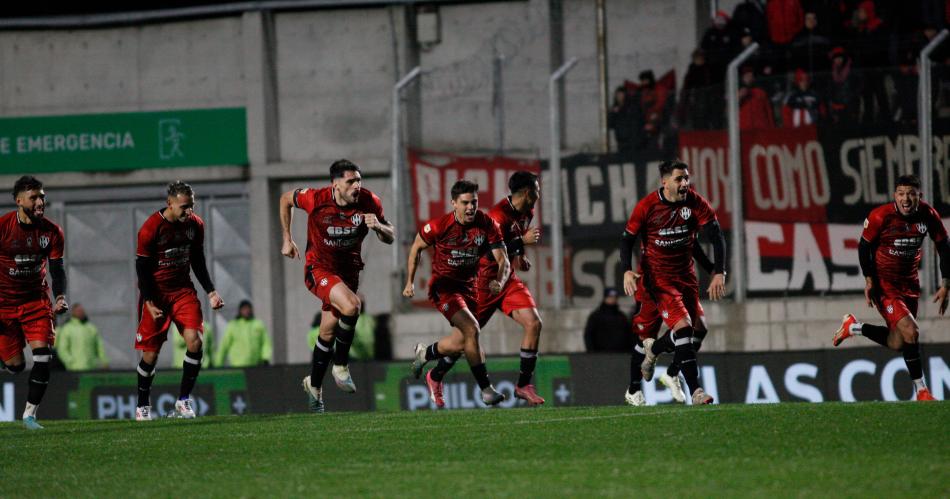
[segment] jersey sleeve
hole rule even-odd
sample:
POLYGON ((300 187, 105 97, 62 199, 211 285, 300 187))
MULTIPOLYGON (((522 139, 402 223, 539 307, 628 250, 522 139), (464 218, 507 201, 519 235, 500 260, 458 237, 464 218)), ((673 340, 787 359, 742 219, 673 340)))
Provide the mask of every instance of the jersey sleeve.
POLYGON ((717 216, 711 205, 709 203, 705 198, 697 194, 695 194, 697 202, 697 221, 700 227, 704 226, 709 223, 717 221, 717 216))
POLYGON ((203 251, 204 242, 205 236, 205 225, 202 219, 196 215, 194 216, 195 224, 195 236, 192 242, 192 246, 193 250, 198 251, 203 251))
POLYGON ((50 247, 49 259, 62 259, 64 256, 64 234, 62 229, 59 225, 54 225, 53 235, 50 247))
POLYGON ((883 218, 880 214, 878 209, 873 210, 864 221, 864 228, 862 234, 862 238, 869 243, 875 243, 879 236, 883 218))
POLYGON ((494 208, 487 213, 488 219, 500 228, 503 238, 510 237, 518 237, 522 235, 519 231, 508 234, 506 228, 511 226, 505 215, 500 209, 494 208))
POLYGON ((317 190, 312 188, 304 188, 302 189, 298 189, 294 191, 294 206, 309 213, 315 208, 317 190))
POLYGON ((385 217, 383 207, 381 200, 375 193, 369 192, 371 201, 371 212, 376 215, 380 222, 384 224, 388 223, 385 217))
POLYGON ((434 246, 439 234, 441 231, 441 227, 439 223, 439 219, 433 219, 426 223, 419 231, 419 235, 428 246, 434 246))
POLYGON ((937 211, 931 206, 929 206, 929 212, 927 218, 928 231, 932 240, 938 244, 948 239, 948 233, 937 211))
POLYGON ((154 244, 155 230, 154 224, 151 222, 152 218, 150 217, 140 229, 138 233, 136 256, 150 257, 152 258, 156 257, 154 244))
POLYGON ((625 227, 626 232, 632 235, 637 235, 645 223, 647 211, 646 197, 644 199, 637 203, 629 218, 625 227))
POLYGON ((503 248, 505 243, 501 228, 498 222, 489 216, 485 216, 485 221, 487 236, 487 241, 491 250, 503 248))

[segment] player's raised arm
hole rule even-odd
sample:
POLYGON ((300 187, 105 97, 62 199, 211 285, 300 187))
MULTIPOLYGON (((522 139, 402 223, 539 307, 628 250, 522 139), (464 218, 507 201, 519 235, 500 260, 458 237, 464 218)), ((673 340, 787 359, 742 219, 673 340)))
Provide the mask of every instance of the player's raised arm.
POLYGON ((421 258, 421 252, 430 246, 428 245, 418 233, 408 253, 407 272, 407 281, 403 292, 403 296, 410 298, 414 296, 414 280, 420 258, 421 258))
POLYGON ((363 215, 364 221, 368 228, 374 231, 380 241, 386 244, 392 244, 394 241, 395 230, 393 224, 386 220, 372 213, 367 213, 363 215))
POLYGON ((717 300, 725 296, 725 278, 726 274, 725 267, 726 254, 725 245, 725 239, 718 221, 715 219, 703 226, 705 234, 712 244, 713 248, 713 270, 712 279, 708 291, 711 300, 717 300))
POLYGON ((300 191, 299 189, 283 193, 279 202, 279 213, 282 230, 282 236, 283 240, 281 254, 289 258, 299 258, 299 251, 292 237, 291 228, 293 217, 293 209, 296 205, 296 197, 300 191))

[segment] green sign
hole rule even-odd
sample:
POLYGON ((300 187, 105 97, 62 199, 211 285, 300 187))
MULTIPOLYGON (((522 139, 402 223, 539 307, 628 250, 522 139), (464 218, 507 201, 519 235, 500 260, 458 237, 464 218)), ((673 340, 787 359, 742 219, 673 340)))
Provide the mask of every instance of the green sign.
MULTIPOLYGON (((381 411, 396 411, 401 409, 418 410, 407 400, 409 396, 405 392, 413 384, 419 384, 419 381, 412 379, 406 363, 399 362, 386 365, 384 378, 373 383, 375 409, 381 411)), ((570 378, 572 374, 570 359, 566 356, 546 356, 537 365, 535 373, 535 381, 539 394, 550 399, 557 389, 555 381, 570 378)), ((502 385, 498 381, 505 377, 517 379, 520 368, 520 358, 491 358, 487 360, 487 368, 496 381, 496 389, 502 385)), ((456 366, 457 371, 447 375, 446 383, 458 376, 466 379, 471 376, 462 370, 463 366, 456 366)), ((452 400, 452 394, 446 394, 446 408, 455 408, 459 405, 457 400, 452 400)), ((515 399, 509 399, 509 403, 503 403, 502 407, 515 403, 515 399)), ((556 402, 552 399, 549 405, 564 405, 556 402)), ((476 384, 464 388, 477 388, 476 384)))
POLYGON ((245 108, 222 108, 215 109, 12 118, 0 118, 0 173, 33 173, 71 171, 107 171, 186 166, 247 165, 245 108))
MULTIPOLYGON (((73 419, 109 419, 118 417, 116 410, 118 405, 114 401, 118 399, 127 399, 129 408, 135 403, 137 380, 135 373, 80 373, 77 388, 68 393, 68 418, 73 419)), ((231 414, 235 396, 242 396, 242 403, 246 398, 247 384, 245 372, 241 370, 212 370, 199 376, 195 389, 196 399, 201 398, 199 405, 206 403, 213 405, 213 414, 231 414), (209 395, 208 403, 203 401, 202 393, 209 395)), ((160 372, 153 381, 153 395, 160 391, 163 386, 169 388, 177 395, 181 377, 180 371, 160 372)), ((128 417, 134 417, 129 409, 128 417)))

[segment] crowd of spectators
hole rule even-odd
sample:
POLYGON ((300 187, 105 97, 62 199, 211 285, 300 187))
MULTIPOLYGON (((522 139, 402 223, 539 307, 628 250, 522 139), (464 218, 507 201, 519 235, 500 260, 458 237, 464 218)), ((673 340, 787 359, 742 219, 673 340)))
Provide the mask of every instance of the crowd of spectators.
MULTIPOLYGON (((917 112, 918 58, 921 49, 950 23, 950 0, 747 0, 736 6, 731 16, 726 11, 718 11, 693 54, 677 99, 675 86, 658 85, 651 70, 641 72, 638 85, 629 83, 617 88, 609 122, 621 152, 660 147, 675 130, 725 129, 725 87, 727 64, 755 41, 760 47, 740 68, 740 128, 745 129, 801 126, 820 123, 843 125, 895 123, 914 124, 917 112)), ((946 42, 934 52, 934 100, 940 117, 950 113, 950 42, 946 42)))

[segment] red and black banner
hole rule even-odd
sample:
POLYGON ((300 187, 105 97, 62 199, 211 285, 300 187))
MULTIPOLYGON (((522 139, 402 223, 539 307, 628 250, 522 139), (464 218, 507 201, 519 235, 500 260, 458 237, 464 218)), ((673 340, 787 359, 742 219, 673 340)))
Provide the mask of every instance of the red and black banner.
MULTIPOLYGON (((753 130, 742 133, 743 195, 747 288, 750 296, 798 295, 859 292, 865 284, 859 268, 857 248, 864 219, 873 208, 892 201, 896 178, 905 173, 920 173, 920 147, 916 129, 862 127, 854 128, 811 126, 801 128, 753 130)), ((659 187, 657 165, 668 157, 659 151, 645 151, 627 155, 578 154, 561 158, 563 216, 566 289, 576 305, 599 301, 604 287, 619 287, 619 240, 627 218, 639 199, 659 187)), ((450 183, 465 176, 482 184, 481 205, 486 208, 507 194, 506 178, 513 170, 525 168, 542 172, 542 210, 549 209, 554 193, 543 189, 550 185, 547 162, 493 157, 466 157, 410 151, 417 219, 421 221, 447 211, 450 183)), ((680 158, 690 165, 694 188, 711 202, 730 243, 731 203, 727 132, 721 131, 681 131, 676 149, 680 158)), ((943 122, 936 125, 933 140, 933 204, 950 227, 950 124, 943 122)), ((553 264, 544 241, 531 251, 540 272, 530 275, 543 305, 553 285, 549 280, 553 264)))

